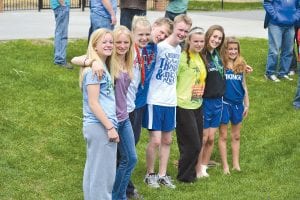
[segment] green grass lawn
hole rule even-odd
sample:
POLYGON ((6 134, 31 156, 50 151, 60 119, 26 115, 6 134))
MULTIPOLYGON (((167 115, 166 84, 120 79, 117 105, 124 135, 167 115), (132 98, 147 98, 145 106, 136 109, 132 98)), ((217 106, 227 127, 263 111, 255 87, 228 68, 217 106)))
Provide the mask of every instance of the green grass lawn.
MULTIPOLYGON (((43 199, 70 200, 82 199, 82 177, 85 159, 85 145, 82 133, 82 108, 81 93, 78 86, 78 74, 79 68, 70 71, 59 68, 52 64, 53 48, 51 40, 28 41, 20 40, 0 43, 0 70, 1 74, 0 83, 1 98, 0 105, 0 132, 1 136, 0 145, 0 200, 14 199, 37 200, 43 199)), ((281 199, 295 200, 300 199, 300 140, 299 127, 300 111, 293 110, 292 103, 295 92, 297 81, 283 81, 279 83, 272 83, 264 79, 263 75, 266 61, 267 41, 263 39, 243 38, 241 42, 243 55, 255 71, 247 77, 250 99, 250 112, 248 117, 244 122, 241 134, 241 173, 232 172, 230 176, 223 175, 221 167, 209 169, 210 178, 202 179, 193 184, 185 184, 175 181, 177 188, 173 190, 162 188, 157 190, 148 188, 142 181, 145 174, 145 148, 147 141, 147 134, 144 130, 141 140, 137 147, 139 160, 133 175, 133 181, 146 200, 175 200, 196 200, 201 199, 244 200, 261 199, 270 200, 281 199)), ((86 40, 76 40, 69 43, 68 52, 69 59, 74 56, 83 54, 86 50, 86 40)), ((167 173, 176 178, 176 168, 172 162, 179 158, 175 134, 167 173)), ((218 150, 215 145, 213 159, 220 161, 218 150)))
POLYGON ((223 6, 221 0, 217 1, 199 0, 190 0, 189 2, 188 9, 190 10, 209 11, 213 11, 222 10, 222 9, 227 11, 236 10, 250 10, 263 9, 262 2, 258 1, 259 2, 228 2, 225 0, 223 2, 223 6))

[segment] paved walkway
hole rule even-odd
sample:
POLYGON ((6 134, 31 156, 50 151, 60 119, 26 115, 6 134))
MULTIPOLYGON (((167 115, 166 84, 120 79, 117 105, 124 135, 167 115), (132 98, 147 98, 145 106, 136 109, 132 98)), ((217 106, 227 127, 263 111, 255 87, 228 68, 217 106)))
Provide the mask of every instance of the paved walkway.
MULTIPOLYGON (((54 32, 55 22, 53 12, 52 10, 42 10, 41 12, 35 11, 11 11, 0 13, 0 40, 29 39, 50 38, 54 36, 54 32)), ((200 26, 206 29, 211 25, 216 24, 222 25, 224 27, 226 36, 231 36, 246 37, 267 38, 267 31, 263 28, 264 10, 256 10, 254 11, 217 12, 204 12, 194 11, 188 12, 189 16, 192 18, 194 26, 200 26)), ((72 9, 70 15, 69 34, 69 38, 86 38, 88 33, 89 25, 89 11, 87 8, 84 13, 78 9, 72 9)), ((164 16, 164 12, 160 11, 147 11, 147 17, 152 23, 156 18, 164 16)), ((118 18, 120 13, 118 10, 118 18)))

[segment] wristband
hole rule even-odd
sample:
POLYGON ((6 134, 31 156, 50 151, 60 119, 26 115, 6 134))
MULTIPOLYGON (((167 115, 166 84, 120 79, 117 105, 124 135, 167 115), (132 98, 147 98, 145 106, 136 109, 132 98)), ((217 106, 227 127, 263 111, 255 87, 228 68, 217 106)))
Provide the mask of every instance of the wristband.
POLYGON ((83 66, 86 67, 86 62, 88 58, 87 56, 84 61, 83 66))

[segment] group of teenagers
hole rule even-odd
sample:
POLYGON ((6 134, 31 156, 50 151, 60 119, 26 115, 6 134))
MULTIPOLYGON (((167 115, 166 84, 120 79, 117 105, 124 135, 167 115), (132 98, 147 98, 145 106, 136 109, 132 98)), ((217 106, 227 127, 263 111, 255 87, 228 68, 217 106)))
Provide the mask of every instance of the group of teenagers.
POLYGON ((146 160, 147 170, 144 181, 149 187, 156 188, 163 186, 170 188, 176 188, 167 172, 167 168, 172 140, 172 134, 175 129, 179 151, 178 171, 177 180, 181 182, 194 182, 199 178, 208 177, 207 168, 213 150, 215 134, 219 128, 219 147, 224 173, 230 174, 226 148, 228 122, 231 122, 232 148, 232 154, 233 170, 240 171, 239 156, 241 121, 248 115, 249 103, 245 73, 253 71, 240 54, 240 42, 234 37, 225 37, 224 29, 219 25, 212 25, 206 32, 200 27, 192 27, 192 19, 184 13, 175 17, 173 22, 166 18, 159 18, 151 25, 145 16, 134 16, 131 30, 123 26, 116 26, 113 31, 103 28, 97 29, 91 34, 86 55, 74 57, 71 62, 81 66, 80 75, 80 85, 83 95, 83 133, 86 143, 86 160, 83 179, 84 199, 107 199, 120 200, 127 199, 126 190, 134 186, 130 180, 131 175, 138 161, 136 147, 140 137, 142 127, 149 131, 149 141, 146 148, 146 160), (159 169, 155 172, 155 162, 158 153, 159 169))

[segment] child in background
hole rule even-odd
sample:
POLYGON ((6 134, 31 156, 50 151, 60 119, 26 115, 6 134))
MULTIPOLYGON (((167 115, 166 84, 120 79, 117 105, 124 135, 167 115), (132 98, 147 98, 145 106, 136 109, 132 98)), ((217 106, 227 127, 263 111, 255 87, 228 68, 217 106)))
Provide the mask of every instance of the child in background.
POLYGON ((87 147, 87 155, 84 172, 83 184, 84 200, 111 200, 114 181, 111 177, 115 177, 116 171, 116 162, 117 142, 119 142, 119 137, 116 129, 118 124, 116 114, 115 98, 111 78, 106 66, 107 58, 111 55, 113 47, 113 37, 111 31, 104 29, 97 29, 92 35, 88 46, 87 57, 92 60, 96 60, 102 63, 105 72, 100 80, 94 75, 90 67, 82 67, 80 71, 80 84, 83 94, 83 132, 87 147))
POLYGON ((186 40, 186 48, 181 54, 179 67, 177 77, 177 97, 176 120, 177 123, 176 130, 177 141, 180 155, 177 179, 183 182, 192 182, 196 180, 196 166, 201 148, 203 135, 203 121, 202 100, 202 96, 204 91, 206 75, 207 74, 205 65, 201 55, 201 51, 204 46, 204 29, 199 27, 195 27, 190 30, 186 40))
POLYGON ((206 84, 203 97, 203 112, 204 120, 203 139, 202 152, 198 161, 200 166, 200 169, 197 170, 197 178, 207 177, 210 175, 206 172, 207 168, 207 165, 210 159, 214 144, 214 137, 217 130, 220 125, 221 116, 222 112, 222 98, 225 92, 225 82, 224 69, 223 65, 219 52, 223 44, 225 35, 223 27, 218 25, 214 25, 209 28, 205 34, 205 45, 202 51, 202 54, 206 64, 207 70, 206 84))
POLYGON ((168 162, 170 151, 170 147, 172 139, 172 132, 175 128, 175 114, 177 102, 176 91, 177 71, 179 63, 181 51, 180 42, 184 41, 192 24, 191 19, 185 15, 180 15, 175 18, 173 32, 168 38, 158 44, 157 49, 156 62, 153 74, 151 78, 147 100, 147 107, 145 111, 145 115, 143 121, 143 127, 147 128, 149 131, 150 140, 147 146, 146 155, 147 169, 147 173, 144 180, 150 187, 157 188, 160 184, 170 188, 175 188, 176 186, 172 184, 170 177, 166 175, 168 162), (154 169, 156 154, 156 152, 159 148, 160 160, 158 177, 155 173, 154 169))
POLYGON ((222 162, 224 174, 230 174, 229 168, 227 160, 227 149, 226 145, 227 141, 227 136, 228 124, 231 120, 231 138, 232 154, 233 170, 240 171, 239 157, 240 141, 240 132, 243 118, 247 116, 249 108, 249 100, 247 87, 246 82, 245 74, 247 69, 247 65, 245 61, 240 54, 240 44, 238 40, 234 37, 229 37, 225 39, 223 48, 221 53, 225 68, 226 89, 223 100, 223 107, 221 123, 219 130, 220 135, 219 138, 219 146, 220 154, 222 162))
POLYGON ((118 152, 120 156, 117 169, 113 191, 113 200, 123 200, 127 199, 126 194, 126 189, 132 173, 137 161, 137 157, 136 153, 134 140, 134 136, 132 128, 127 110, 127 94, 128 88, 130 83, 133 78, 133 73, 132 69, 134 56, 133 41, 131 33, 125 26, 119 26, 113 31, 114 43, 114 47, 112 55, 109 61, 110 70, 115 89, 116 105, 116 112, 118 123, 118 131, 120 139, 118 146, 118 152))

